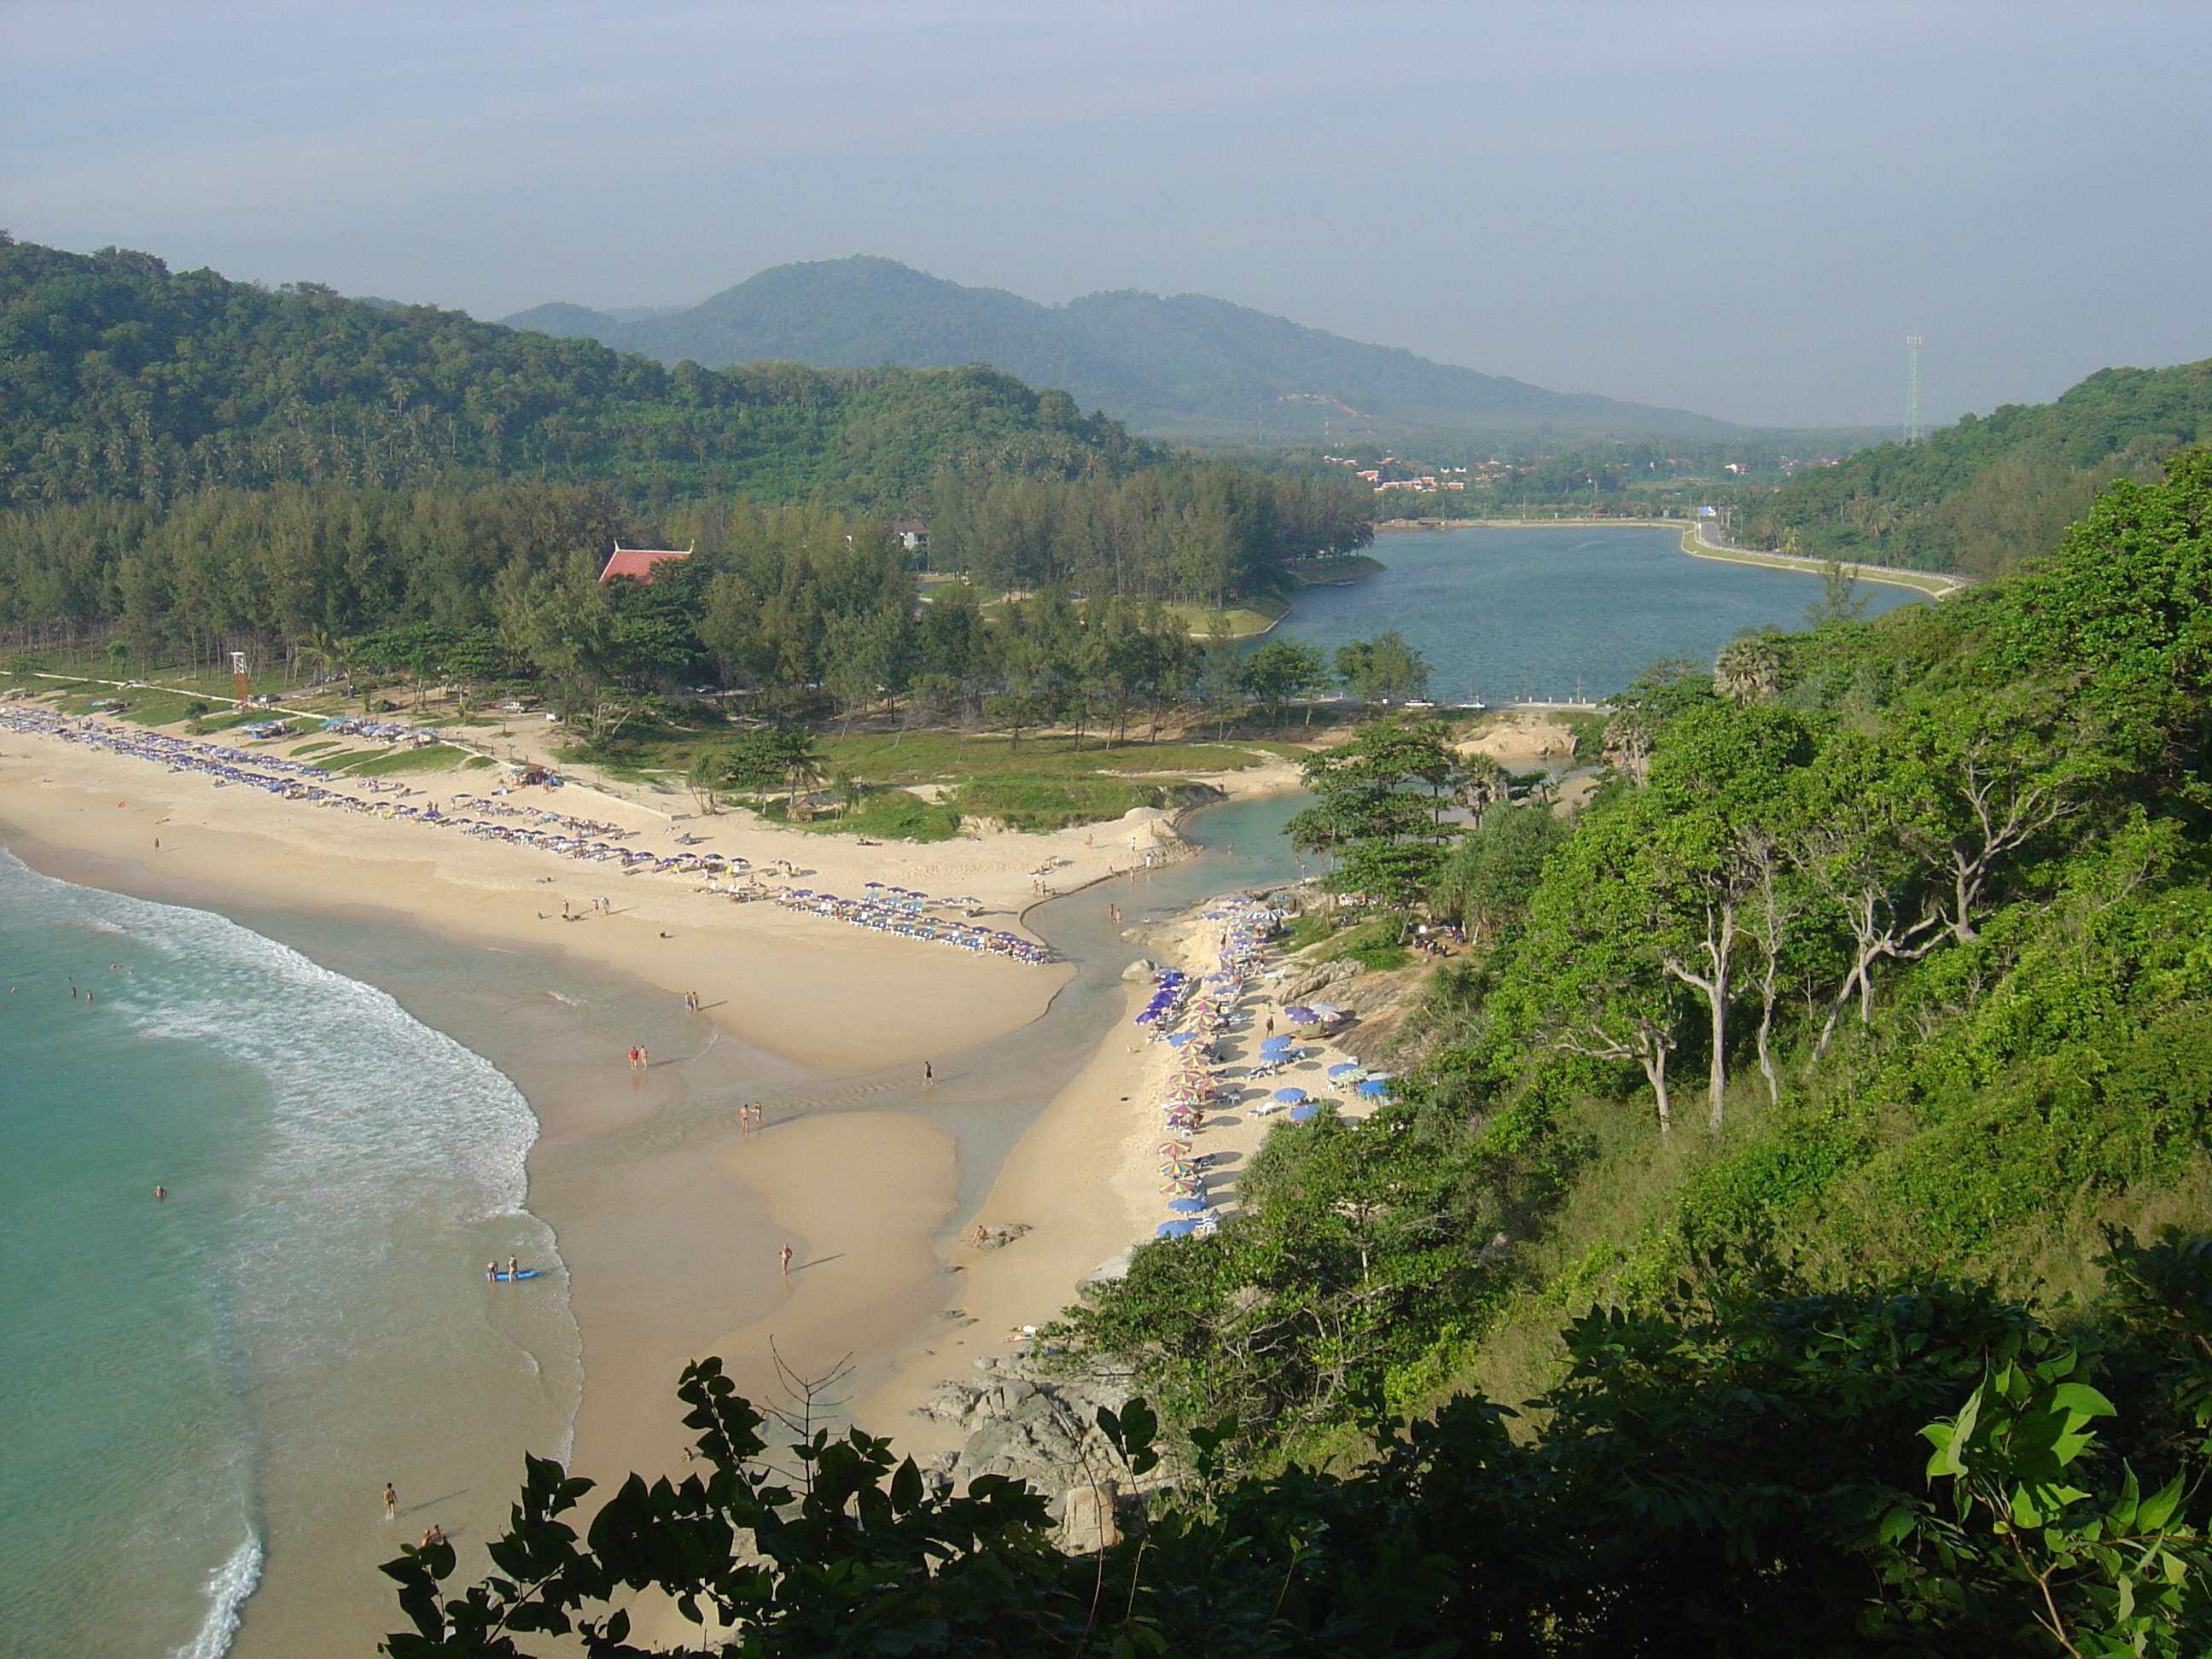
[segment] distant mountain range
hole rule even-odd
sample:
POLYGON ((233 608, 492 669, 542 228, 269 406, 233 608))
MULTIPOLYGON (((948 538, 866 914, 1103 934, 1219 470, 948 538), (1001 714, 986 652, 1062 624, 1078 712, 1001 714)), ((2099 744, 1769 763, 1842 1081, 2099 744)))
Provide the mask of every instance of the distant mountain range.
POLYGON ((1091 295, 1057 307, 933 277, 889 258, 864 257, 775 266, 688 309, 608 313, 564 302, 544 305, 501 319, 509 326, 560 337, 588 337, 673 363, 689 358, 711 368, 770 358, 821 367, 942 367, 983 362, 1034 386, 1065 389, 1086 410, 1101 410, 1148 435, 1195 442, 1450 434, 1502 440, 1534 433, 1748 438, 1753 431, 1689 412, 1555 391, 1423 359, 1402 349, 1356 342, 1214 298, 1123 290, 1091 295))

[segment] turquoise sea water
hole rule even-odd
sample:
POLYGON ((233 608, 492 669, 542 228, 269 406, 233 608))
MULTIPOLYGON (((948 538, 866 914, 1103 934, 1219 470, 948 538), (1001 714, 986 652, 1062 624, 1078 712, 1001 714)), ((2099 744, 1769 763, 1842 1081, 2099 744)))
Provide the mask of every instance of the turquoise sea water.
POLYGON ((534 1120, 520 1093, 483 1059, 407 1016, 390 998, 217 915, 60 883, 0 854, 0 1651, 21 1656, 217 1656, 228 1646, 242 1603, 271 1560, 374 1562, 428 1522, 419 1508, 442 1499, 436 1518, 463 1524, 511 1489, 521 1449, 562 1452, 577 1392, 576 1341, 551 1234, 520 1207, 534 1120), (483 1263, 514 1254, 547 1270, 528 1295, 483 1285, 483 1263), (382 1520, 384 1480, 400 1488, 401 1521, 382 1520))
MULTIPOLYGON (((1678 531, 1661 528, 1565 526, 1399 533, 1380 537, 1371 551, 1388 568, 1346 587, 1302 589, 1279 632, 1330 647, 1395 627, 1432 665, 1431 696, 1442 702, 1603 696, 1622 688, 1641 667, 1664 655, 1706 661, 1740 629, 1774 624, 1794 630, 1824 591, 1819 577, 1684 556, 1678 531)), ((1863 584, 1869 615, 1925 599, 1910 589, 1863 584)))

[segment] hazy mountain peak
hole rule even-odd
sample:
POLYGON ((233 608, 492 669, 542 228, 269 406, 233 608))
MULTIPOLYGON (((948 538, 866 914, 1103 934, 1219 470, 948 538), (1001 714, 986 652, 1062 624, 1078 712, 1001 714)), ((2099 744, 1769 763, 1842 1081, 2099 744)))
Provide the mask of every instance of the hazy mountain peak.
POLYGON ((1723 433, 1727 424, 1685 412, 1562 392, 1424 359, 1406 349, 1357 342, 1213 296, 1192 293, 1164 297, 1134 289, 1101 291, 1051 307, 1003 289, 963 286, 878 255, 772 266, 686 310, 630 322, 574 305, 544 305, 503 319, 512 326, 591 338, 673 362, 688 357, 709 367, 777 358, 823 367, 944 366, 981 361, 1035 386, 1066 388, 1084 407, 1102 409, 1139 430, 1186 440, 1316 437, 1335 434, 1527 430, 1540 423, 1590 431, 1723 433))

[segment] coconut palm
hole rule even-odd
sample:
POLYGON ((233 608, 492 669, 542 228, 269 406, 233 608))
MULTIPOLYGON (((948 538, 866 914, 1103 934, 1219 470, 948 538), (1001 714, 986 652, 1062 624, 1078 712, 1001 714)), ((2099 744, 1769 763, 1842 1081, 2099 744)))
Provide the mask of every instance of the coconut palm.
POLYGON ((1740 705, 1770 697, 1780 689, 1781 661, 1771 643, 1758 635, 1738 636, 1723 647, 1714 661, 1713 679, 1715 694, 1740 705))

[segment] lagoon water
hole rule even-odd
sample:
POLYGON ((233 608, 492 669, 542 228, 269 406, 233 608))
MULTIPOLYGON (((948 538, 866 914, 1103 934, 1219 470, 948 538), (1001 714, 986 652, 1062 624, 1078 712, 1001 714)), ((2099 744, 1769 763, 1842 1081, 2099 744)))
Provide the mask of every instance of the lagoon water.
MULTIPOLYGON (((1329 647, 1395 627, 1432 665, 1431 696, 1449 702, 1602 696, 1622 689, 1639 669, 1658 658, 1680 655, 1708 663, 1721 646, 1744 628, 1801 628, 1805 608, 1822 599, 1823 583, 1816 576, 1684 556, 1676 529, 1571 525, 1399 533, 1381 537, 1371 551, 1388 568, 1344 587, 1302 589, 1279 632, 1329 647)), ((1925 599, 1911 589, 1867 583, 1861 587, 1870 615, 1925 599)))

